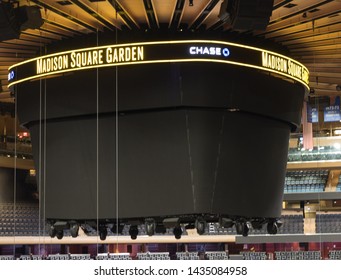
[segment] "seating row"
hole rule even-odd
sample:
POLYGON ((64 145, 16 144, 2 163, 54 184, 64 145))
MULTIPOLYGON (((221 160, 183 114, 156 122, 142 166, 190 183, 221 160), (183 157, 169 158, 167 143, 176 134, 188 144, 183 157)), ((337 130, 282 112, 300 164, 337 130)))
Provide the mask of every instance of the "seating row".
POLYGON ((260 252, 248 251, 244 251, 239 253, 242 255, 243 255, 243 259, 246 260, 265 260, 267 259, 267 255, 266 252, 260 252))
MULTIPOLYGON (((0 260, 16 260, 14 259, 23 260, 91 260, 92 258, 90 254, 51 254, 46 256, 40 255, 22 255, 16 259, 13 255, 0 255, 0 260)), ((195 251, 193 252, 176 252, 176 260, 196 260, 203 259, 199 256, 205 255, 205 259, 212 260, 226 260, 231 259, 227 251, 215 251, 199 252, 195 251)), ((321 260, 321 251, 274 251, 274 260, 321 260)), ((146 252, 144 253, 137 253, 137 260, 171 260, 169 252, 146 252)), ((130 253, 100 253, 93 259, 99 260, 132 260, 130 253)), ((243 260, 267 260, 268 256, 267 252, 245 251, 241 251, 239 254, 243 260)), ((341 260, 341 250, 330 250, 328 253, 328 258, 332 260, 341 260)))
POLYGON ((292 162, 309 161, 331 160, 340 160, 341 158, 341 153, 339 152, 330 152, 326 153, 326 152, 321 153, 317 152, 313 153, 305 152, 303 153, 289 153, 288 156, 288 162, 292 162))
POLYGON ((148 252, 144 253, 137 253, 137 259, 140 260, 170 260, 169 252, 153 253, 155 252, 148 252))
POLYGON ((316 217, 315 221, 316 233, 337 233, 341 232, 341 214, 317 214, 316 217))
POLYGON ((54 254, 52 255, 48 255, 47 259, 50 260, 90 260, 91 258, 90 254, 54 254))
POLYGON ((341 258, 341 250, 331 250, 328 255, 329 257, 329 259, 336 260, 340 260, 341 258))
POLYGON ((325 185, 321 184, 318 184, 314 185, 289 185, 291 186, 285 185, 284 189, 284 193, 296 193, 315 192, 324 192, 325 188, 325 185))
POLYGON ((96 257, 97 260, 132 260, 129 253, 101 253, 103 254, 98 254, 96 257))
POLYGON ((319 251, 275 251, 275 258, 278 260, 320 260, 321 258, 321 252, 319 251))

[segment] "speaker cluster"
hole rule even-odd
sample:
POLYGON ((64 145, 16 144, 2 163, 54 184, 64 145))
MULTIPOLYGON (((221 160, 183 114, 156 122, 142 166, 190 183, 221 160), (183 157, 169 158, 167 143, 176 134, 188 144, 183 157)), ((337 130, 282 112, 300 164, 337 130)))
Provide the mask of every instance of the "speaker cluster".
POLYGON ((274 0, 224 0, 219 13, 219 17, 222 21, 230 24, 233 30, 239 31, 260 30, 264 30, 266 29, 272 14, 274 0))
POLYGON ((15 6, 15 3, 9 2, 4 2, 0 1, 0 41, 15 39, 19 38, 22 31, 29 29, 37 29, 41 27, 43 22, 39 6, 15 6))

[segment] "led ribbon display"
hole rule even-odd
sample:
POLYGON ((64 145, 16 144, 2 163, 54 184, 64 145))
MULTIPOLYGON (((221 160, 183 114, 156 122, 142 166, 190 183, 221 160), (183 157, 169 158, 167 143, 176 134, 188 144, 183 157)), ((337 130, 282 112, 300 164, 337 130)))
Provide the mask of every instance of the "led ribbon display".
POLYGON ((164 63, 193 62, 204 62, 221 63, 257 69, 274 73, 280 76, 294 80, 300 83, 306 88, 307 93, 309 89, 309 71, 304 65, 290 58, 277 53, 254 47, 233 43, 221 41, 203 40, 184 40, 180 41, 162 41, 112 45, 72 50, 38 57, 14 65, 9 68, 8 81, 9 79, 9 87, 19 83, 61 74, 69 72, 101 67, 106 67, 141 64, 164 63))

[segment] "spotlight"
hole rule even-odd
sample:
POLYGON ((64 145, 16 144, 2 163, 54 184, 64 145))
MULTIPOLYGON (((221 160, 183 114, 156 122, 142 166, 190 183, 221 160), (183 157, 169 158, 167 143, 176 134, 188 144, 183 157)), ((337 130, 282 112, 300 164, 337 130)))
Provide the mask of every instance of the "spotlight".
POLYGON ((175 228, 174 226, 173 232, 176 239, 181 239, 181 236, 183 232, 182 233, 182 229, 181 226, 176 226, 175 228))
POLYGON ((303 18, 307 18, 307 13, 305 11, 302 15, 303 18))
POLYGON ((147 235, 150 236, 154 235, 155 231, 155 227, 156 227, 154 219, 146 219, 145 223, 145 227, 147 235))
POLYGON ((56 232, 56 236, 59 240, 63 238, 63 230, 59 230, 56 232))
POLYGON ((70 233, 73 238, 76 238, 78 236, 79 230, 79 225, 76 223, 74 223, 70 225, 70 233))
POLYGON ((136 240, 137 239, 138 231, 138 226, 136 225, 131 225, 129 229, 129 233, 131 237, 132 240, 136 240))
POLYGON ((337 91, 341 91, 341 85, 337 85, 336 88, 337 91))
POLYGON ((245 222, 242 234, 244 237, 248 236, 249 231, 250 227, 250 224, 247 222, 245 222))
POLYGON ((173 233, 176 239, 180 239, 182 234, 182 229, 180 225, 180 219, 178 218, 165 218, 163 221, 163 226, 166 228, 173 228, 173 233))
POLYGON ((105 224, 100 224, 99 227, 99 232, 100 240, 104 241, 106 239, 107 235, 107 229, 105 224))
POLYGON ((52 239, 53 238, 55 237, 57 232, 54 226, 52 224, 49 229, 49 235, 52 239))
POLYGON ((206 221, 201 218, 197 218, 197 220, 195 222, 195 227, 197 231, 198 234, 201 235, 205 233, 206 225, 206 221))
POLYGON ((62 239, 63 237, 63 231, 64 229, 68 229, 69 227, 68 223, 65 221, 57 221, 51 226, 49 230, 49 234, 52 238, 56 236, 58 239, 62 239))
POLYGON ((283 224, 284 223, 280 220, 277 220, 276 223, 278 228, 280 228, 283 224))
POLYGON ((277 234, 278 230, 277 224, 273 222, 269 222, 267 225, 267 230, 268 234, 273 234, 271 235, 277 234))
POLYGON ((250 227, 249 223, 245 221, 240 221, 236 222, 236 228, 237 234, 240 234, 244 236, 244 237, 248 236, 249 231, 250 227))
POLYGON ((270 220, 267 225, 267 230, 268 234, 272 234, 273 235, 278 233, 278 228, 282 226, 282 221, 270 220))
POLYGON ((195 0, 189 0, 189 6, 193 6, 194 5, 193 2, 195 0))
POLYGON ((310 94, 315 94, 315 89, 314 88, 310 88, 310 94))

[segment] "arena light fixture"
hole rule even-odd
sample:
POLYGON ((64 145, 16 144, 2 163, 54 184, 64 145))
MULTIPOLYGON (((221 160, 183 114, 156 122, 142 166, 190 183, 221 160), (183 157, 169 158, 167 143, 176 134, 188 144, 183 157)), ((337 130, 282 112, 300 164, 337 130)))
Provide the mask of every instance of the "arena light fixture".
POLYGON ((154 219, 146 219, 145 222, 145 229, 148 236, 150 236, 154 235, 156 226, 155 221, 154 219))
POLYGON ((104 241, 105 239, 106 241, 107 233, 107 228, 105 224, 100 224, 99 227, 99 234, 100 240, 104 241))
POLYGON ((282 226, 283 222, 279 220, 271 219, 268 222, 267 226, 267 230, 268 234, 274 235, 278 233, 278 229, 282 226))
POLYGON ((183 231, 180 225, 175 227, 174 226, 173 233, 176 239, 181 239, 181 238, 183 231))
POLYGON ((130 235, 132 240, 136 240, 137 239, 138 231, 138 226, 136 225, 130 225, 129 232, 130 235))
POLYGON ((198 234, 201 235, 205 233, 206 226, 207 224, 205 220, 202 218, 200 217, 196 219, 195 223, 195 227, 197 231, 198 234))
POLYGON ((245 237, 247 237, 250 229, 250 224, 248 222, 243 220, 238 220, 240 221, 237 221, 235 225, 236 225, 236 230, 238 235, 239 234, 245 237))
POLYGON ((64 235, 64 231, 62 230, 57 230, 56 235, 57 239, 61 240, 62 239, 64 235))
POLYGON ((69 227, 69 226, 68 222, 64 221, 56 221, 50 226, 49 231, 49 236, 52 238, 57 237, 58 239, 62 239, 64 235, 64 229, 68 229, 69 227))
POLYGON ((48 232, 50 237, 53 238, 55 237, 57 232, 54 226, 55 225, 51 225, 48 232))
POLYGON ((79 232, 79 226, 78 224, 74 222, 75 223, 71 223, 70 226, 70 233, 73 238, 76 238, 78 236, 79 232))
POLYGON ((273 234, 277 234, 278 230, 278 227, 276 223, 277 222, 271 221, 269 222, 268 222, 267 226, 267 230, 268 234, 275 235, 273 234))

